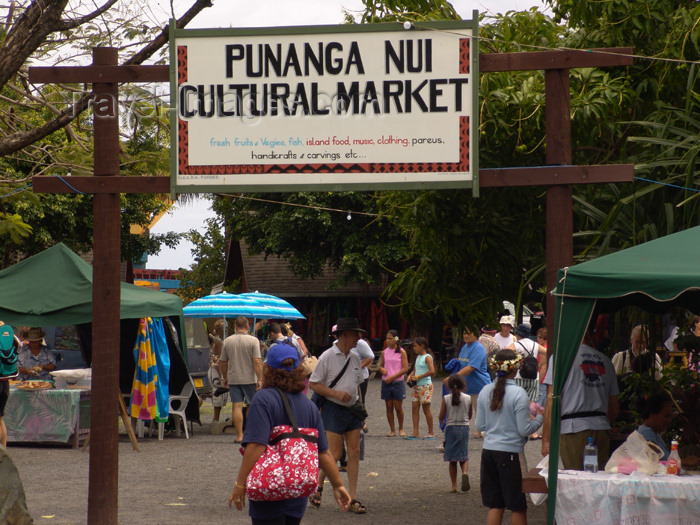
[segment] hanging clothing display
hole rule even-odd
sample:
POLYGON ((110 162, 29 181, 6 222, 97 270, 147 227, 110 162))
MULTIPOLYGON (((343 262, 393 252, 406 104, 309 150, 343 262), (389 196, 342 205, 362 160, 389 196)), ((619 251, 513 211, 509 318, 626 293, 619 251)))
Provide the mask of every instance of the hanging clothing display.
POLYGON ((130 409, 130 417, 146 420, 156 419, 156 397, 155 388, 157 377, 157 371, 155 355, 153 351, 149 334, 147 319, 143 318, 140 322, 135 346, 133 351, 136 365, 132 390, 130 409))
POLYGON ((144 318, 140 320, 136 341, 133 352, 136 365, 133 382, 130 409, 131 417, 144 420, 166 420, 168 416, 170 358, 163 324, 161 319, 144 318))
POLYGON ((169 388, 170 366, 170 356, 165 332, 162 319, 156 317, 149 325, 149 330, 151 334, 152 346, 156 359, 157 377, 156 390, 157 412, 157 421, 167 421, 169 414, 169 388))

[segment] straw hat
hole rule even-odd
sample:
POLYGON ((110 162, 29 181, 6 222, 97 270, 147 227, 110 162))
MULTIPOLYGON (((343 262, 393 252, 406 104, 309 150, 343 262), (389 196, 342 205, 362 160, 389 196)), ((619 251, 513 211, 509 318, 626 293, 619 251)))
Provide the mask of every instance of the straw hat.
POLYGON ((514 316, 509 315, 505 315, 500 318, 499 323, 500 324, 506 324, 511 326, 512 327, 514 326, 515 322, 514 316))
POLYGON ((44 331, 39 327, 31 327, 29 330, 27 338, 28 341, 42 341, 45 335, 44 331))

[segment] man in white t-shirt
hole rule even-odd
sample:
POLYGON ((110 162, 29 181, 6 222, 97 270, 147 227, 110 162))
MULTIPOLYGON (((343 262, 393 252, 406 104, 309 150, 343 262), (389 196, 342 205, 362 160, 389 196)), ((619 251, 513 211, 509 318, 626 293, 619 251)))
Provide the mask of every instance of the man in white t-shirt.
POLYGON ((513 316, 509 315, 504 315, 499 320, 501 331, 493 336, 501 349, 504 349, 515 342, 515 337, 512 333, 512 331, 515 321, 513 316))
MULTIPOLYGON (((341 458, 344 441, 348 457, 347 467, 348 483, 348 490, 352 499, 349 510, 356 514, 366 513, 366 508, 355 498, 359 471, 360 433, 365 422, 348 409, 359 399, 359 386, 363 380, 360 356, 350 350, 356 347, 358 340, 366 331, 360 327, 357 318, 340 318, 331 333, 337 339, 330 348, 323 352, 309 380, 309 386, 312 391, 325 398, 321 410, 321 414, 330 450, 337 462, 341 458)), ((320 506, 324 475, 322 470, 319 474, 319 486, 316 494, 312 495, 309 501, 312 506, 316 507, 320 506)))
MULTIPOLYGON (((609 358, 594 347, 593 327, 589 327, 574 360, 561 394, 560 456, 565 469, 583 470, 583 449, 588 437, 593 437, 598 449, 599 470, 603 470, 610 454, 610 444, 609 433, 612 423, 617 417, 619 410, 618 397, 619 391, 615 371, 609 358)), ((545 420, 542 450, 543 455, 549 455, 550 422, 553 387, 553 368, 550 361, 544 381, 548 386, 548 393, 545 410, 545 420)))

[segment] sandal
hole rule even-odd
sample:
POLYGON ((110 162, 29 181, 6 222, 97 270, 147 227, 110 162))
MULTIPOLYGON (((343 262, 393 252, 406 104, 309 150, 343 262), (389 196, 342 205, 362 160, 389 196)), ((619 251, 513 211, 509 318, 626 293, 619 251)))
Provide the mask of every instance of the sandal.
POLYGON ((318 488, 316 492, 311 496, 309 498, 309 503, 315 508, 319 508, 321 504, 322 492, 323 488, 318 488))
POLYGON ((466 492, 470 490, 470 483, 468 474, 462 474, 461 491, 466 492))
POLYGON ((350 503, 349 510, 354 513, 357 514, 362 514, 366 513, 367 510, 365 506, 361 504, 359 500, 355 499, 353 499, 350 503))

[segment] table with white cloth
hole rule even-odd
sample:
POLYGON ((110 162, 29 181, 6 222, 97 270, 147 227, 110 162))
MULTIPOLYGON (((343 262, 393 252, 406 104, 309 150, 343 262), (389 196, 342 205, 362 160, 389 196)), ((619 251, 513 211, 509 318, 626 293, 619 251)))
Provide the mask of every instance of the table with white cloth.
POLYGON ((26 390, 11 388, 5 411, 4 421, 7 428, 7 442, 41 442, 70 443, 76 448, 80 440, 85 438, 89 433, 90 413, 90 389, 58 389, 26 390))
POLYGON ((651 476, 635 472, 629 475, 562 470, 558 474, 555 518, 557 525, 595 525, 602 524, 619 525, 644 525, 665 524, 700 525, 700 475, 657 475, 651 476))

